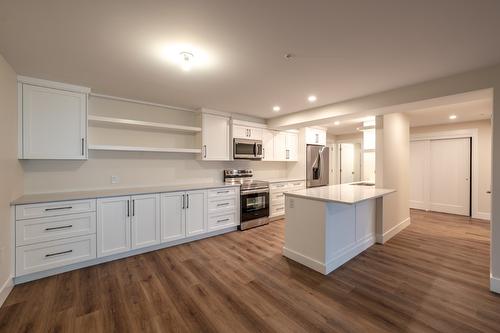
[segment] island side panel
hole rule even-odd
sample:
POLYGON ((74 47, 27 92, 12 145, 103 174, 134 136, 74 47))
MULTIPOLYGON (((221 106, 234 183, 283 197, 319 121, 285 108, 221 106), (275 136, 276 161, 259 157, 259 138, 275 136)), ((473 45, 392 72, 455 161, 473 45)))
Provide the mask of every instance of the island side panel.
POLYGON ((376 205, 374 200, 367 200, 351 205, 346 204, 328 203, 328 209, 326 231, 326 265, 325 274, 328 274, 356 256, 375 243, 375 238, 376 205))
POLYGON ((327 203, 320 201, 288 196, 286 196, 285 201, 286 208, 285 211, 285 241, 283 249, 283 255, 321 273, 325 273, 325 223, 326 219, 325 214, 327 203))

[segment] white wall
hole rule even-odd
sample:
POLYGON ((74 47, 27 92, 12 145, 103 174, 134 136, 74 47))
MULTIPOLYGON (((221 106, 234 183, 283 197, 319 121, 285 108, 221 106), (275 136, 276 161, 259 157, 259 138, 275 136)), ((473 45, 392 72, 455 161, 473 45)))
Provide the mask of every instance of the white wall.
POLYGON ((12 240, 11 211, 10 202, 15 198, 22 194, 23 186, 23 178, 22 170, 17 159, 17 81, 16 74, 0 54, 0 162, 0 306, 10 289, 8 285, 13 272, 12 251, 13 244, 12 240))
POLYGON ((483 120, 481 121, 454 123, 429 126, 425 126, 410 128, 410 134, 429 134, 449 131, 471 129, 477 129, 478 135, 478 212, 485 216, 490 215, 491 211, 491 195, 486 192, 491 190, 491 137, 491 120, 483 120))
POLYGON ((377 149, 376 156, 376 187, 396 189, 396 192, 383 198, 383 215, 382 224, 377 231, 377 237, 379 242, 385 242, 409 224, 410 215, 409 206, 409 135, 409 121, 408 116, 402 113, 395 113, 377 117, 376 144, 377 149))

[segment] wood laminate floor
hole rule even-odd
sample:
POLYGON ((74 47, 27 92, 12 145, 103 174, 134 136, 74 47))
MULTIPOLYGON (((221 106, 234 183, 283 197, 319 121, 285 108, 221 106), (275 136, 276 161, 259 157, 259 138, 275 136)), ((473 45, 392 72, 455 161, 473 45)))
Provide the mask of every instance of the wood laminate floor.
POLYGON ((489 292, 489 224, 459 216, 412 211, 412 225, 384 245, 375 245, 328 276, 324 276, 281 256, 285 222, 281 220, 266 226, 242 232, 236 232, 87 268, 16 286, 0 310, 0 332, 289 332, 500 332, 500 296, 489 292))

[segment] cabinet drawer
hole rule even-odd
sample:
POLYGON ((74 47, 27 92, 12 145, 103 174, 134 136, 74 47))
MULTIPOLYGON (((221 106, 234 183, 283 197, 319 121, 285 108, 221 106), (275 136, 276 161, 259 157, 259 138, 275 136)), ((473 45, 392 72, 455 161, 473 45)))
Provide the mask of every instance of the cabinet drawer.
POLYGON ((22 220, 16 222, 16 246, 33 244, 36 243, 84 235, 93 234, 96 232, 96 212, 87 212, 89 213, 74 214, 34 219, 22 220))
POLYGON ((214 213, 216 213, 220 211, 229 210, 234 210, 236 206, 236 197, 232 196, 233 197, 230 197, 218 200, 209 200, 208 205, 208 210, 209 214, 214 213))
POLYGON ((283 206, 285 202, 284 196, 280 198, 272 199, 271 202, 271 206, 283 206))
POLYGON ((47 270, 96 258, 96 235, 83 236, 54 241, 18 247, 16 249, 16 276, 47 270))
POLYGON ((271 217, 284 215, 285 213, 285 208, 284 204, 282 205, 277 205, 271 206, 271 210, 270 213, 271 217))
POLYGON ((290 189, 300 189, 305 188, 305 181, 297 181, 293 182, 289 182, 288 186, 289 186, 290 189))
POLYGON ((213 189, 208 191, 208 198, 215 198, 219 197, 232 196, 236 195, 236 188, 234 187, 230 187, 232 188, 223 188, 213 189))
POLYGON ((94 211, 96 210, 96 200, 80 200, 76 201, 68 201, 44 203, 40 204, 36 204, 22 205, 16 206, 16 220, 55 216, 94 211))
POLYGON ((273 192, 271 195, 271 201, 274 202, 276 200, 284 200, 285 195, 284 192, 273 192))
POLYGON ((282 191, 288 188, 288 184, 286 183, 273 183, 271 184, 270 185, 270 190, 282 191))
POLYGON ((210 216, 208 219, 208 224, 209 230, 215 230, 223 228, 237 225, 236 220, 236 215, 233 211, 233 213, 231 213, 215 216, 210 216))

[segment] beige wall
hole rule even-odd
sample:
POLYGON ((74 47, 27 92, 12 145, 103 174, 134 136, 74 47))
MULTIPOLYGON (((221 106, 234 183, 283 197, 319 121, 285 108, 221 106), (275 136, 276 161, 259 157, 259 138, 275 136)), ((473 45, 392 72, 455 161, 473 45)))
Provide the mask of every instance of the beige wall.
POLYGON ((478 133, 478 211, 481 213, 490 214, 491 210, 491 194, 487 194, 486 192, 491 190, 491 120, 483 120, 480 121, 457 123, 429 126, 416 127, 410 129, 410 134, 430 133, 469 129, 477 129, 478 133))
POLYGON ((16 197, 22 194, 23 186, 23 178, 22 170, 17 159, 17 83, 16 74, 0 54, 0 160, 0 289, 13 273, 12 268, 12 245, 11 214, 10 202, 16 197))
POLYGON ((382 225, 378 229, 378 238, 386 241, 396 233, 389 232, 409 221, 409 138, 409 121, 407 115, 400 113, 395 113, 377 117, 376 156, 376 186, 379 187, 395 189, 396 192, 383 198, 383 214, 382 225))

